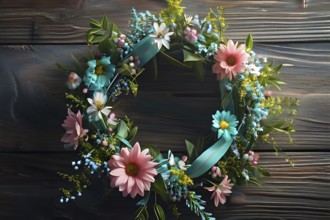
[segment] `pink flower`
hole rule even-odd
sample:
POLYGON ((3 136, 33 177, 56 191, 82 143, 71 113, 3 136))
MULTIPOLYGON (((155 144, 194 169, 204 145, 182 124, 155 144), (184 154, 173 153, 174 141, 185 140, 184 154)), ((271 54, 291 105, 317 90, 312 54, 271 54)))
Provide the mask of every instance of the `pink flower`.
POLYGON ((243 44, 238 47, 237 48, 238 43, 234 44, 232 40, 229 40, 227 44, 228 45, 221 45, 218 49, 217 53, 215 55, 214 53, 214 58, 217 62, 218 63, 214 64, 212 69, 213 73, 217 74, 217 79, 220 80, 226 77, 231 81, 233 77, 235 78, 237 74, 237 73, 245 71, 244 70, 244 63, 246 63, 249 56, 246 52, 245 49, 245 45, 243 44))
POLYGON ((211 198, 212 200, 214 197, 214 203, 217 208, 219 204, 220 201, 222 205, 223 204, 226 202, 226 196, 228 196, 232 193, 231 189, 233 185, 233 184, 230 183, 230 180, 228 180, 228 176, 226 175, 221 183, 217 186, 207 187, 203 187, 209 191, 213 191, 211 198))
POLYGON ((185 34, 184 38, 187 42, 191 43, 195 43, 198 39, 198 37, 197 30, 193 29, 192 29, 189 27, 188 26, 184 32, 185 34))
POLYGON ((66 130, 66 132, 64 136, 61 139, 62 142, 67 143, 74 146, 74 149, 77 149, 78 145, 78 140, 81 136, 82 137, 87 134, 88 130, 87 129, 83 129, 82 124, 82 116, 79 110, 77 114, 74 114, 69 107, 68 110, 68 114, 62 125, 66 130))
POLYGON ((221 172, 219 167, 213 166, 211 169, 211 173, 212 171, 211 175, 213 179, 214 179, 219 176, 220 177, 221 176, 221 172))
POLYGON ((263 93, 265 97, 271 97, 272 95, 272 91, 270 90, 265 90, 263 93))
POLYGON ((144 196, 144 191, 146 190, 150 191, 151 183, 155 181, 154 176, 158 174, 154 167, 158 164, 150 160, 153 158, 147 154, 149 150, 145 149, 141 152, 140 146, 138 141, 134 146, 130 152, 127 148, 122 148, 119 155, 113 155, 108 164, 111 170, 110 174, 111 176, 111 181, 110 186, 114 188, 115 187, 119 187, 119 191, 123 191, 123 196, 126 197, 129 193, 133 199, 138 193, 140 196, 144 196))

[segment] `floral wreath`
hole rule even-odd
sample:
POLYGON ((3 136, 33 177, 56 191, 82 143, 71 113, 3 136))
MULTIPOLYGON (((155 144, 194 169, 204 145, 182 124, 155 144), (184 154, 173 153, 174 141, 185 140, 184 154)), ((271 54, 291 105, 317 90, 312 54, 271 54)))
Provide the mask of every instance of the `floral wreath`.
POLYGON ((225 24, 221 7, 210 11, 204 19, 188 16, 184 12, 184 8, 180 6, 181 0, 168 0, 168 8, 162 10, 158 17, 149 12, 138 13, 132 8, 132 17, 129 24, 130 32, 125 35, 105 16, 101 21, 93 20, 86 38, 91 51, 96 44, 99 51, 88 58, 87 64, 80 64, 74 56, 74 68, 67 68, 58 63, 58 67, 68 73, 67 87, 69 91, 66 95, 68 102, 68 114, 63 124, 66 132, 60 141, 65 142, 65 147, 80 151, 81 160, 72 162, 74 174, 58 173, 73 185, 70 189, 60 188, 62 195, 59 202, 66 203, 77 198, 90 185, 92 176, 96 174, 109 178, 111 188, 118 188, 123 196, 140 197, 135 219, 147 219, 149 215, 147 207, 153 205, 154 215, 159 219, 165 219, 165 212, 160 204, 150 199, 152 193, 160 198, 172 209, 175 216, 180 214, 176 206, 177 202, 184 200, 189 208, 203 219, 215 219, 211 213, 205 211, 205 201, 196 192, 197 187, 212 192, 211 198, 215 206, 225 203, 234 186, 246 182, 258 183, 258 177, 270 175, 258 165, 259 155, 252 150, 259 143, 272 143, 276 152, 280 150, 270 132, 277 131, 287 134, 292 143, 290 133, 294 131, 292 117, 297 111, 293 108, 298 105, 298 99, 283 97, 272 97, 271 87, 279 88, 283 83, 277 76, 282 65, 275 66, 265 58, 258 57, 252 50, 253 43, 252 36, 248 36, 245 44, 234 43, 224 37, 225 24), (117 119, 113 110, 112 105, 120 95, 131 93, 137 95, 138 89, 137 78, 143 71, 143 67, 148 61, 152 61, 155 73, 157 70, 157 55, 175 65, 194 70, 200 79, 209 68, 215 74, 220 86, 219 108, 212 117, 212 133, 200 141, 196 145, 186 140, 187 154, 180 157, 176 156, 169 150, 166 156, 154 147, 148 145, 142 146, 137 142, 131 145, 138 129, 128 117, 117 119), (177 59, 172 56, 173 52, 181 52, 183 59, 177 59))

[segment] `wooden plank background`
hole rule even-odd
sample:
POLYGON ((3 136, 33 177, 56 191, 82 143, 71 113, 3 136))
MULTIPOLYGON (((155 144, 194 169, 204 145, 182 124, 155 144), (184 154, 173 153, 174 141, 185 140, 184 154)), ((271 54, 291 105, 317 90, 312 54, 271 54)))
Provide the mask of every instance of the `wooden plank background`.
MULTIPOLYGON (((167 5, 164 0, 87 0, 48 1, 32 0, 0 0, 0 171, 0 219, 133 219, 135 207, 134 202, 129 199, 121 200, 119 194, 103 195, 107 183, 96 180, 90 191, 85 192, 84 197, 66 206, 59 204, 57 188, 65 183, 56 175, 57 171, 71 171, 70 162, 76 158, 75 152, 65 152, 59 140, 63 132, 61 124, 65 116, 64 83, 66 77, 54 67, 56 62, 71 64, 70 53, 80 57, 88 53, 84 40, 90 17, 99 18, 106 14, 124 30, 130 15, 130 9, 133 5, 139 11, 148 9, 156 13, 167 5)), ((229 26, 226 36, 236 40, 244 40, 247 33, 252 33, 256 42, 254 50, 260 55, 284 64, 282 79, 289 83, 284 86, 282 91, 275 91, 279 95, 292 95, 301 99, 296 120, 295 147, 289 146, 285 137, 279 136, 279 143, 297 165, 292 167, 285 163, 283 155, 276 157, 269 146, 260 146, 261 164, 271 172, 272 177, 263 179, 263 187, 247 186, 236 188, 230 202, 214 211, 218 219, 330 219, 330 153, 329 149, 330 113, 330 42, 330 0, 273 0, 203 1, 192 0, 184 2, 187 14, 204 16, 209 8, 222 5, 225 9, 224 13, 229 26)), ((156 81, 150 67, 140 79, 140 91, 138 97, 122 97, 115 107, 117 115, 127 114, 134 119, 141 130, 137 138, 140 142, 154 144, 164 150, 170 148, 180 151, 184 150, 184 139, 196 140, 196 135, 209 133, 210 116, 217 108, 216 98, 218 94, 218 86, 210 72, 203 82, 197 81, 193 73, 176 69, 162 62, 162 68, 156 81)), ((183 209, 182 219, 197 219, 187 209, 183 209)), ((212 209, 212 201, 207 208, 212 209)))

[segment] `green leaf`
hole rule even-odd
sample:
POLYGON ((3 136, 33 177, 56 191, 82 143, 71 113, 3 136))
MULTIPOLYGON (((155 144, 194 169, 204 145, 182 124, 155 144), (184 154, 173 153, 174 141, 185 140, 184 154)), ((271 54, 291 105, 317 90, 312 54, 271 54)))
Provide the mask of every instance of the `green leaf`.
POLYGON ((94 40, 94 35, 87 35, 87 40, 89 44, 92 44, 94 40))
POLYGON ((200 55, 196 54, 193 52, 189 51, 185 49, 183 49, 184 61, 184 62, 195 61, 201 61, 202 59, 202 57, 200 55))
POLYGON ((172 64, 181 68, 189 69, 192 67, 188 65, 179 61, 167 54, 161 50, 160 49, 159 54, 171 64, 172 64))
POLYGON ((252 50, 253 46, 253 39, 251 34, 250 33, 247 37, 246 42, 246 51, 249 52, 252 50))
MULTIPOLYGON (((101 23, 102 24, 102 28, 107 31, 109 26, 109 20, 107 16, 103 16, 101 23)), ((111 30, 109 30, 110 32, 111 34, 111 30)))
POLYGON ((157 220, 164 220, 166 219, 164 211, 162 207, 158 204, 154 204, 154 210, 157 220))
POLYGON ((99 43, 98 48, 101 53, 109 54, 111 47, 111 43, 110 39, 106 38, 105 38, 100 42, 99 43))
POLYGON ((161 153, 159 149, 152 145, 145 145, 147 146, 143 146, 142 149, 149 149, 149 153, 153 159, 158 159, 156 158, 162 157, 161 153))
POLYGON ((185 140, 187 150, 188 156, 190 159, 192 155, 194 150, 194 144, 193 144, 187 140, 185 140))
POLYGON ((94 43, 92 44, 96 43, 99 43, 105 40, 106 38, 106 36, 93 35, 93 39, 92 37, 90 43, 94 43))
POLYGON ((158 175, 155 180, 155 181, 151 186, 151 190, 158 194, 162 199, 165 203, 170 203, 171 199, 170 201, 165 184, 164 180, 163 179, 160 175, 158 175))
POLYGON ((102 30, 98 28, 94 28, 90 29, 87 33, 88 35, 92 35, 97 34, 101 32, 102 32, 102 30))
POLYGON ((135 137, 138 131, 138 127, 136 126, 134 127, 132 127, 134 128, 130 130, 132 131, 130 131, 128 137, 126 138, 130 141, 135 137))
POLYGON ((99 21, 95 20, 96 19, 91 19, 90 26, 93 28, 101 28, 102 26, 99 21))
POLYGON ((141 206, 136 212, 135 220, 148 220, 149 218, 149 214, 147 210, 147 206, 141 206))
POLYGON ((279 65, 274 68, 273 69, 274 72, 279 72, 283 65, 284 64, 281 64, 279 65))
POLYGON ((116 138, 124 144, 131 149, 132 149, 132 147, 130 143, 125 139, 117 135, 116 138))
POLYGON ((196 76, 197 79, 199 80, 203 80, 204 78, 205 73, 205 69, 203 63, 200 61, 196 61, 194 62, 193 63, 193 68, 195 72, 196 76))
POLYGON ((128 127, 126 123, 124 122, 126 121, 121 120, 119 123, 118 128, 117 135, 121 137, 122 138, 126 138, 128 134, 128 127))
POLYGON ((254 177, 250 177, 249 182, 250 182, 258 186, 259 187, 261 187, 261 185, 258 179, 254 177))

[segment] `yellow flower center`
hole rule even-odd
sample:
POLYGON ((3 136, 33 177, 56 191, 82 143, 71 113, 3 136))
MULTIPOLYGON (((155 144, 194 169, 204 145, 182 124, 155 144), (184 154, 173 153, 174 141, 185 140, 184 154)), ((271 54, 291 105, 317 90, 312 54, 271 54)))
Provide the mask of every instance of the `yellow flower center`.
POLYGON ((235 57, 231 56, 229 56, 226 60, 227 64, 230 66, 231 66, 235 65, 236 61, 235 63, 235 57))
POLYGON ((227 128, 228 128, 229 125, 226 121, 222 120, 219 124, 221 129, 223 130, 227 128))
POLYGON ((104 67, 100 62, 101 61, 97 61, 97 64, 95 68, 95 74, 98 75, 104 75, 105 74, 104 67))
POLYGON ((98 110, 102 110, 104 106, 103 102, 99 100, 98 100, 94 102, 96 103, 95 104, 98 110))
POLYGON ((137 176, 139 169, 138 165, 134 163, 130 163, 126 165, 125 170, 126 174, 130 176, 137 176))

